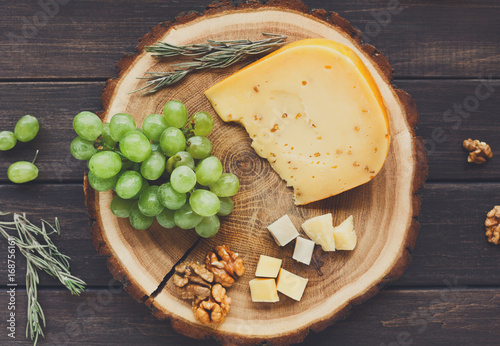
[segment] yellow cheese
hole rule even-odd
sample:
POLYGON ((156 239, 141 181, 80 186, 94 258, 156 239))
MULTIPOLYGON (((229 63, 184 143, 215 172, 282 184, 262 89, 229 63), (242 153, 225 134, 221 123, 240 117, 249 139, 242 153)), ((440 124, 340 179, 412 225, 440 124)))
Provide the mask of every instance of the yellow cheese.
POLYGON ((351 215, 342 223, 338 226, 333 229, 333 234, 335 241, 335 248, 338 250, 352 250, 356 247, 357 239, 354 229, 353 222, 353 216, 351 215))
POLYGON ((282 293, 295 300, 300 301, 306 287, 308 280, 290 272, 282 268, 278 277, 277 290, 282 293))
POLYGON ((290 219, 288 215, 285 215, 267 227, 269 231, 279 246, 284 246, 290 242, 294 239, 299 236, 299 234, 290 219))
POLYGON ((390 138, 387 111, 379 90, 369 71, 354 51, 342 44, 326 39, 307 39, 290 44, 241 70, 207 90, 205 94, 220 117, 225 121, 237 121, 245 127, 252 140, 252 146, 259 155, 269 161, 276 172, 294 188, 295 203, 300 205, 323 199, 340 193, 370 181, 381 169, 388 153, 390 138))
POLYGON ((302 228, 311 239, 317 244, 321 245, 324 251, 335 251, 335 240, 333 235, 333 231, 334 231, 332 214, 329 213, 324 215, 318 216, 307 220, 302 224, 302 228))
POLYGON ((307 265, 309 265, 311 261, 313 252, 314 250, 315 242, 311 241, 311 240, 300 237, 298 237, 297 239, 296 237, 296 242, 294 252, 292 258, 297 261, 303 263, 307 265))
POLYGON ((255 276, 260 277, 275 278, 277 277, 283 260, 272 257, 264 255, 260 255, 260 256, 256 271, 255 276))
POLYGON ((254 279, 249 282, 252 300, 254 302, 278 302, 279 300, 275 279, 254 279))

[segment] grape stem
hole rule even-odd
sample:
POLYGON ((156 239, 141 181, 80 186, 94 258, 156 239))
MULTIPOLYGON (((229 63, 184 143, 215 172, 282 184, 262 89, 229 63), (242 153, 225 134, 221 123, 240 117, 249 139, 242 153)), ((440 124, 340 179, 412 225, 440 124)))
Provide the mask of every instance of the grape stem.
POLYGON ((38 149, 35 154, 35 156, 32 162, 33 165, 36 161, 39 151, 38 149))

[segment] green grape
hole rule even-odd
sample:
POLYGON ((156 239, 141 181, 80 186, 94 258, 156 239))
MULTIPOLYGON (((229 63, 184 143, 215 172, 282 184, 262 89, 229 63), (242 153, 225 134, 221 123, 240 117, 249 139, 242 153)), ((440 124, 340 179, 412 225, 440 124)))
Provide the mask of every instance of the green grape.
POLYGON ((212 117, 209 113, 205 112, 197 112, 193 117, 192 124, 193 122, 194 128, 194 134, 197 136, 207 136, 212 130, 214 125, 214 121, 212 117))
POLYGON ((6 151, 11 149, 16 145, 17 141, 17 140, 13 132, 9 131, 4 131, 0 132, 0 151, 6 151))
POLYGON ((74 158, 81 160, 89 160, 93 155, 97 153, 98 150, 94 147, 94 142, 83 139, 80 137, 76 137, 72 142, 70 146, 70 151, 74 158))
POLYGON ((156 219, 159 224, 163 227, 169 229, 174 228, 176 225, 174 219, 174 217, 175 211, 165 208, 161 213, 156 216, 156 219))
POLYGON ((161 148, 160 144, 155 142, 156 143, 151 143, 151 148, 152 152, 161 152, 161 148))
POLYGON ((145 118, 143 122, 142 127, 144 133, 151 141, 155 142, 159 142, 162 132, 169 126, 166 120, 163 115, 159 114, 150 114, 145 118))
POLYGON ((196 183, 196 176, 193 170, 186 166, 181 166, 174 169, 171 175, 170 180, 172 186, 176 191, 181 193, 185 193, 193 189, 196 183))
POLYGON ((186 147, 186 151, 191 154, 194 159, 203 159, 209 156, 212 150, 212 145, 210 141, 206 137, 198 136, 194 136, 187 140, 186 147))
POLYGON ((155 216, 159 214, 163 211, 164 207, 160 202, 158 196, 158 192, 159 186, 151 186, 141 194, 139 200, 138 205, 141 212, 142 213, 147 216, 155 216))
POLYGON ((114 115, 111 119, 110 124, 110 133, 112 138, 115 142, 119 142, 125 134, 131 131, 136 131, 136 125, 135 121, 131 115, 124 113, 119 113, 114 115))
POLYGON ((215 215, 211 216, 202 218, 204 219, 196 226, 195 225, 195 229, 198 235, 205 238, 209 238, 215 236, 217 233, 220 227, 220 222, 219 218, 215 215))
POLYGON ((151 145, 147 137, 143 134, 137 131, 127 133, 125 136, 123 136, 119 144, 120 150, 125 157, 134 162, 138 163, 143 161, 148 158, 151 153, 151 145))
POLYGON ((239 188, 239 181, 236 175, 229 173, 224 173, 216 182, 210 185, 210 190, 215 193, 219 197, 230 197, 234 195, 238 192, 239 188))
POLYGON ((135 200, 131 200, 123 199, 118 196, 115 196, 111 202, 110 205, 110 209, 113 214, 118 217, 122 218, 126 218, 130 216, 130 213, 133 206, 137 203, 135 200))
POLYGON ((115 190, 118 196, 124 199, 131 199, 137 195, 141 189, 143 184, 143 178, 138 172, 134 171, 125 171, 119 178, 116 184, 115 190))
POLYGON ((177 128, 173 127, 168 127, 170 128, 165 129, 161 135, 160 140, 160 144, 163 151, 168 157, 172 156, 181 151, 184 151, 186 146, 186 140, 184 135, 182 131, 177 128))
POLYGON ((182 207, 187 201, 187 197, 185 193, 180 193, 173 189, 171 183, 166 183, 161 185, 158 191, 158 197, 163 206, 171 210, 176 210, 182 207))
POLYGON ((117 142, 113 140, 110 130, 110 124, 108 123, 104 123, 103 126, 103 133, 102 131, 103 142, 111 148, 113 148, 116 146, 117 142))
POLYGON ((139 199, 140 195, 150 187, 150 185, 148 181, 144 178, 142 176, 142 184, 141 188, 138 193, 134 196, 133 195, 132 199, 139 199))
POLYGON ((38 177, 38 169, 33 163, 25 161, 20 161, 14 163, 9 166, 7 173, 9 180, 17 184, 24 183, 34 180, 38 177))
POLYGON ((88 180, 90 184, 93 189, 100 192, 104 192, 114 188, 118 179, 118 176, 116 175, 110 178, 106 179, 101 179, 97 177, 91 172, 89 172, 88 175, 88 180))
POLYGON ((103 132, 103 125, 99 117, 95 114, 91 112, 86 111, 78 113, 73 120, 73 127, 76 133, 83 139, 91 141, 95 141, 103 132))
POLYGON ((169 173, 172 173, 173 170, 178 167, 182 166, 186 166, 192 169, 193 171, 195 168, 195 163, 193 158, 188 152, 184 151, 180 151, 173 156, 168 159, 167 161, 166 168, 169 173))
POLYGON ((155 219, 155 217, 153 217, 147 216, 141 213, 137 204, 135 204, 132 208, 130 212, 129 219, 131 226, 137 230, 144 230, 150 227, 153 223, 155 219))
POLYGON ((91 157, 88 166, 90 171, 96 176, 101 179, 107 179, 112 177, 118 174, 122 167, 122 162, 120 157, 117 153, 110 151, 100 151, 91 157))
POLYGON ((152 152, 150 156, 145 160, 143 162, 141 166, 140 171, 143 177, 149 180, 155 180, 161 177, 165 169, 166 161, 165 157, 162 153, 158 152, 152 152))
POLYGON ((225 216, 230 215, 234 208, 234 203, 230 197, 221 197, 219 198, 220 202, 220 208, 218 213, 216 214, 219 216, 225 216))
POLYGON ((221 177, 223 170, 222 164, 218 158, 214 156, 209 156, 198 163, 195 170, 197 182, 202 185, 207 186, 214 183, 221 177))
POLYGON ((188 117, 188 113, 187 109, 183 103, 179 101, 173 100, 166 103, 163 109, 164 115, 169 125, 176 128, 180 128, 184 127, 187 122, 188 117))
POLYGON ((182 207, 174 212, 174 221, 177 226, 183 229, 190 229, 195 227, 202 221, 203 217, 195 213, 192 209, 188 203, 187 203, 182 207))
POLYGON ((200 215, 205 217, 215 215, 219 211, 220 207, 220 202, 218 197, 213 192, 201 189, 199 189, 192 192, 189 199, 189 203, 194 212, 200 215))

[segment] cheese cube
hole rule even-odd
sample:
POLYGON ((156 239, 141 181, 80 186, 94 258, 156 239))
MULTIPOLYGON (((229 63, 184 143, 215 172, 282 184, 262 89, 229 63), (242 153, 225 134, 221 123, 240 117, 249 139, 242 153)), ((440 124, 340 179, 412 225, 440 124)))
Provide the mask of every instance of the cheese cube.
POLYGON ((300 301, 307 284, 308 280, 292 273, 282 268, 278 277, 277 290, 282 293, 295 300, 300 301))
POLYGON ((264 255, 260 255, 260 258, 257 267, 256 271, 255 276, 260 277, 275 278, 277 277, 283 260, 272 257, 264 255))
POLYGON ((276 242, 280 246, 284 246, 290 242, 294 239, 299 236, 298 232, 287 214, 285 215, 267 227, 276 242))
POLYGON ((353 215, 346 219, 343 223, 338 226, 334 228, 333 234, 335 239, 335 248, 338 250, 352 250, 356 247, 357 239, 355 232, 353 228, 353 215))
POLYGON ((302 224, 302 228, 311 239, 317 244, 321 245, 324 251, 335 251, 335 240, 333 234, 334 227, 333 226, 333 222, 332 213, 327 214, 323 215, 312 218, 306 221, 302 224))
POLYGON ((278 302, 279 300, 276 284, 274 279, 254 279, 249 282, 251 292, 252 302, 278 302))
POLYGON ((311 261, 312 256, 314 249, 315 243, 311 240, 300 237, 296 238, 296 243, 294 251, 292 258, 299 262, 309 265, 311 261))

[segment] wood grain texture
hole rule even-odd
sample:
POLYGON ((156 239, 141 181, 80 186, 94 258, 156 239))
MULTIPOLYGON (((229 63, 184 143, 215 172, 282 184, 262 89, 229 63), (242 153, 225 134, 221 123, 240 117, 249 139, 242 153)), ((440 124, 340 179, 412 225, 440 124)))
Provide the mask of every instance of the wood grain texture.
POLYGON ((201 259, 214 244, 226 244, 240 253, 247 263, 247 272, 254 272, 257 251, 283 258, 287 256, 275 246, 264 228, 285 213, 291 215, 297 226, 305 219, 335 210, 334 223, 338 223, 349 215, 354 213, 359 240, 356 252, 334 256, 321 256, 321 275, 311 268, 294 268, 296 273, 309 278, 309 294, 298 304, 285 299, 262 317, 262 307, 251 303, 247 286, 249 274, 233 288, 232 316, 216 329, 207 328, 199 324, 194 318, 189 304, 180 300, 167 286, 160 294, 151 296, 153 285, 161 276, 153 262, 138 261, 146 254, 156 253, 165 269, 165 276, 173 265, 164 260, 163 247, 173 244, 186 251, 186 247, 173 237, 178 231, 164 237, 164 243, 147 240, 148 232, 136 232, 125 222, 118 222, 108 209, 111 193, 95 193, 87 186, 87 205, 93 220, 93 239, 99 251, 108 255, 112 274, 127 281, 127 290, 137 299, 150 297, 146 303, 157 317, 171 319, 175 329, 186 335, 197 338, 212 336, 224 344, 248 344, 270 340, 275 343, 289 344, 302 340, 310 329, 320 331, 345 314, 351 304, 358 304, 376 294, 383 285, 398 278, 408 265, 419 225, 414 219, 418 214, 421 200, 416 194, 427 176, 427 160, 420 137, 416 138, 413 129, 419 120, 414 101, 406 92, 392 88, 392 70, 386 58, 371 45, 362 45, 359 33, 347 21, 336 14, 320 10, 310 12, 301 1, 269 1, 265 6, 254 2, 244 3, 236 8, 228 2, 216 2, 203 15, 191 14, 178 17, 175 27, 161 25, 141 39, 136 56, 123 58, 118 64, 119 78, 108 81, 102 95, 104 111, 101 116, 107 123, 116 112, 132 113, 138 124, 149 113, 158 112, 166 100, 177 99, 185 103, 190 112, 210 109, 208 102, 199 92, 236 71, 235 67, 216 72, 205 71, 153 96, 146 97, 129 92, 139 88, 143 81, 136 79, 148 71, 159 69, 159 63, 141 49, 159 40, 179 44, 202 42, 210 38, 222 40, 241 36, 256 39, 264 32, 273 32, 277 28, 288 37, 288 42, 310 37, 326 37, 347 45, 363 60, 378 86, 387 107, 391 124, 392 143, 388 159, 381 173, 368 184, 338 196, 297 208, 289 191, 276 173, 251 150, 248 135, 239 127, 224 124, 215 116, 216 125, 210 137, 214 144, 213 154, 222 159, 225 170, 236 173, 240 179, 240 193, 234 198, 239 207, 224 222, 218 236, 200 243, 187 258, 201 259), (278 320, 280 327, 272 326, 278 320), (369 232, 377 228, 380 233, 369 232))
MULTIPOLYGON (((2 20, 0 24, 0 45, 0 78, 108 78, 114 75, 115 62, 124 54, 133 51, 138 37, 151 30, 157 23, 173 20, 178 13, 186 11, 202 12, 212 0, 176 0, 172 1, 146 0, 139 3, 131 0, 109 1, 90 0, 86 1, 73 0, 60 7, 59 11, 34 33, 27 32, 30 37, 20 44, 11 43, 7 33, 23 37, 24 18, 29 22, 33 22, 33 16, 41 10, 37 3, 26 1, 4 4, 2 20)), ((309 8, 322 8, 337 12, 366 33, 365 38, 388 56, 397 76, 426 77, 476 77, 491 74, 499 76, 497 67, 500 62, 500 49, 497 44, 500 39, 500 23, 496 20, 500 15, 500 4, 495 0, 463 3, 458 1, 432 2, 423 0, 403 1, 393 11, 388 10, 391 3, 386 0, 344 1, 305 0, 309 8)))
MULTIPOLYGON (((497 327, 500 321, 496 312, 500 307, 500 291, 492 289, 474 289, 451 285, 438 290, 421 290, 383 291, 374 299, 352 309, 348 319, 339 321, 336 325, 320 333, 311 333, 302 345, 358 345, 362 346, 383 345, 455 345, 458 341, 464 345, 497 345, 500 332, 497 327)), ((176 333, 166 322, 155 319, 144 305, 136 303, 127 293, 101 289, 103 290, 90 290, 80 297, 75 297, 66 292, 43 290, 39 293, 40 301, 47 316, 46 341, 39 344, 76 346, 85 345, 117 345, 216 346, 216 342, 209 340, 194 340, 176 333)), ((33 345, 24 338, 26 300, 24 291, 19 290, 17 297, 17 329, 15 345, 33 345)), ((13 345, 12 341, 3 331, 0 335, 0 345, 13 345)), ((0 294, 0 303, 8 300, 7 294, 3 290, 0 294)))

